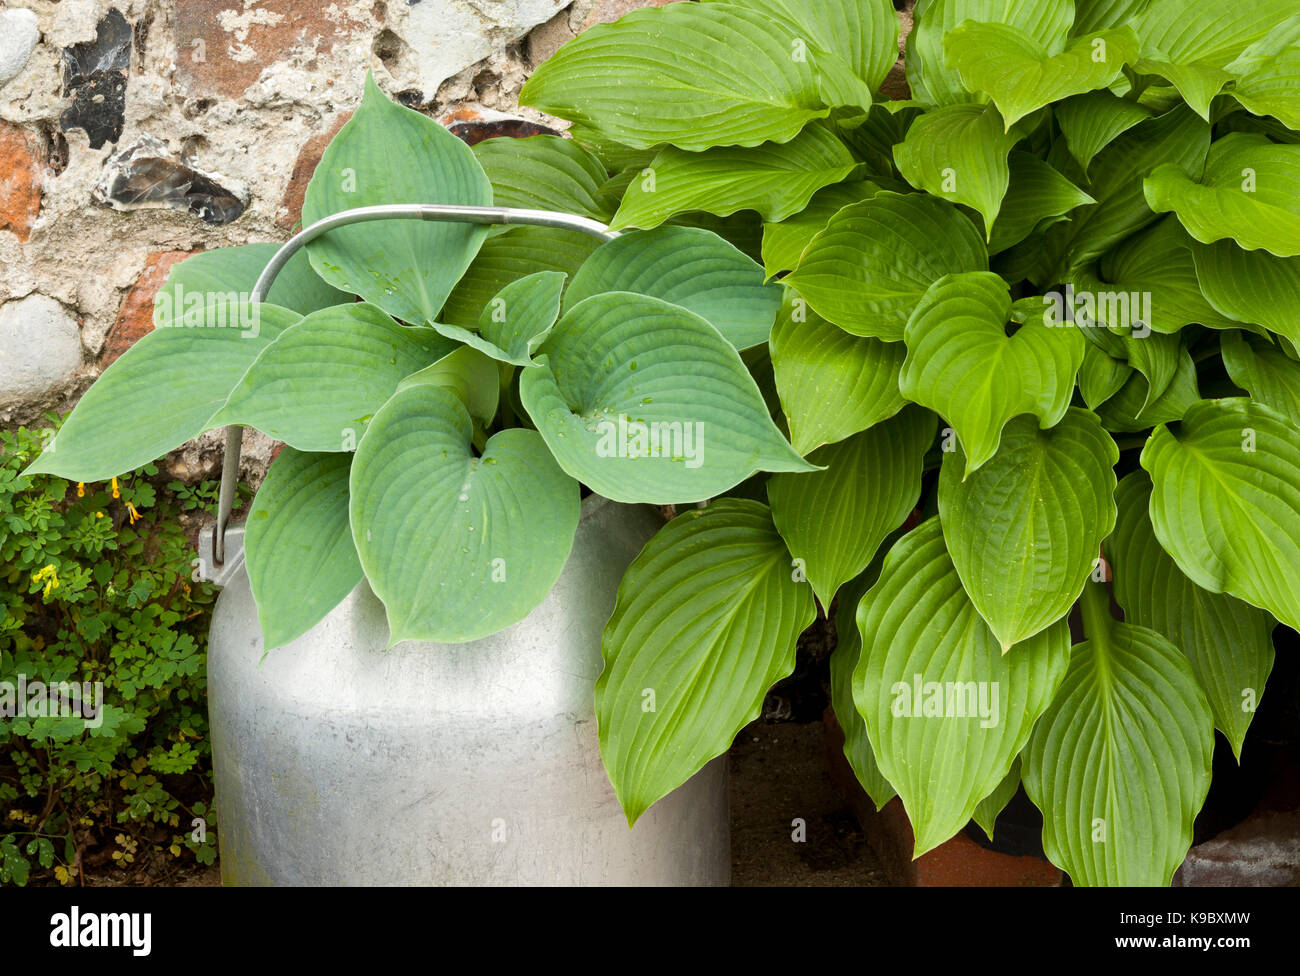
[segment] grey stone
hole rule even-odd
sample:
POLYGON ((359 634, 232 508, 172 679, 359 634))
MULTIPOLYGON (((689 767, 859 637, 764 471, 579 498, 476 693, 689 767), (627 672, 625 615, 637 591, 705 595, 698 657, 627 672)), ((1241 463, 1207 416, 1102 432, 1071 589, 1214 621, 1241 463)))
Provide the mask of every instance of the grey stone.
POLYGON ((34 12, 24 9, 0 9, 0 88, 5 85, 22 71, 39 39, 38 21, 34 12))
POLYGON ((42 398, 58 390, 83 364, 78 322, 56 300, 43 295, 35 294, 0 306, 0 408, 16 406, 42 398))

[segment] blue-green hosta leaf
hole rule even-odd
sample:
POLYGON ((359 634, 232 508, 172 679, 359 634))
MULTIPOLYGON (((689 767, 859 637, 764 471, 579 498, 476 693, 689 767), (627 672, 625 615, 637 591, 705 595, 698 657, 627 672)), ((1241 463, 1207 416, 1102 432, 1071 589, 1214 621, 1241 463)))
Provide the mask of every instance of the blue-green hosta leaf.
POLYGON ((441 322, 459 325, 467 329, 476 328, 483 309, 508 285, 527 276, 541 272, 558 272, 568 275, 571 280, 581 266, 600 245, 600 241, 584 233, 545 227, 519 226, 489 237, 447 301, 439 318, 441 322))
POLYGON ((600 221, 607 221, 613 211, 599 201, 599 192, 609 177, 601 161, 573 140, 551 135, 539 135, 525 138, 498 137, 477 143, 472 151, 492 185, 494 205, 500 206, 547 210, 576 214, 600 221))
POLYGON ((525 408, 563 469, 599 494, 618 501, 666 504, 704 500, 735 486, 756 471, 814 471, 784 439, 772 421, 757 385, 734 348, 703 318, 679 306, 642 295, 614 291, 584 300, 565 314, 520 379, 520 396, 525 408))
POLYGON ((1180 167, 1165 164, 1152 172, 1145 182, 1145 194, 1150 207, 1157 212, 1174 212, 1193 238, 1206 244, 1230 238, 1249 251, 1261 249, 1281 258, 1300 255, 1300 146, 1273 144, 1265 135, 1235 132, 1223 136, 1211 145, 1203 178, 1196 180, 1180 167))
MULTIPOLYGON (((280 246, 268 243, 219 248, 198 253, 173 266, 155 298, 153 319, 155 327, 162 328, 185 319, 197 325, 206 318, 209 311, 234 303, 250 301, 255 282, 280 246)), ((303 315, 351 300, 351 296, 330 286, 313 271, 306 253, 301 250, 294 254, 276 277, 267 297, 267 302, 303 315)))
POLYGON ((789 271, 797 266, 805 248, 839 210, 873 196, 880 189, 874 182, 859 181, 846 183, 837 183, 819 190, 811 199, 807 207, 796 214, 776 223, 770 222, 763 224, 762 256, 765 272, 770 277, 781 271, 789 271))
MULTIPOLYGON (((369 74, 361 106, 326 149, 306 191, 303 209, 304 226, 343 210, 377 204, 449 204, 490 206, 494 200, 492 187, 469 147, 433 120, 387 99, 369 74)), ((312 265, 329 284, 360 296, 397 318, 417 325, 434 319, 488 234, 487 227, 467 224, 401 220, 348 226, 333 230, 307 245, 312 265)))
POLYGON ((808 458, 813 463, 825 466, 825 471, 775 474, 766 485, 774 521, 792 555, 796 558, 824 608, 829 608, 839 587, 862 572, 875 556, 883 539, 906 520, 920 496, 924 456, 934 438, 936 424, 934 414, 913 406, 891 419, 837 443, 821 447, 808 458))
POLYGON ((1006 134, 999 112, 991 105, 959 104, 935 109, 915 119, 903 142, 894 147, 893 154, 900 173, 914 186, 951 202, 969 206, 981 215, 988 238, 1008 189, 1010 174, 1007 157, 1011 148, 1019 139, 1019 134, 1006 134))
POLYGON ((1248 7, 1231 4, 1204 5, 1197 0, 1154 0, 1131 21, 1141 42, 1141 61, 1135 67, 1140 72, 1162 75, 1170 81, 1199 115, 1208 120, 1209 105, 1213 98, 1234 76, 1226 69, 1248 46, 1266 36, 1295 12, 1294 0, 1263 0, 1248 7))
POLYGON ((595 701, 601 756, 630 825, 655 802, 727 750, 739 729, 758 716, 769 687, 794 669, 796 638, 816 617, 811 588, 793 578, 791 559, 764 506, 749 500, 724 499, 677 516, 649 541, 627 571, 619 588, 617 605, 601 639, 605 668, 596 684, 595 701))
POLYGON ((914 28, 908 38, 905 62, 906 76, 914 99, 926 105, 943 105, 979 100, 962 85, 958 73, 949 68, 944 43, 946 35, 967 21, 1005 24, 1045 43, 1052 54, 1058 53, 1065 48, 1068 32, 1074 17, 1074 3, 1069 0, 918 0, 914 12, 914 28))
POLYGON ((1193 819, 1204 801, 1210 782, 1213 728, 1209 705, 1186 658, 1165 638, 1146 628, 1113 621, 1088 633, 1088 640, 1071 649, 1069 670, 1052 706, 1039 722, 1022 759, 1022 775, 1027 794, 1044 813, 1043 844, 1048 858, 1068 874, 1074 886, 1167 886, 1191 844, 1193 819))
POLYGON ((1197 279, 1207 302, 1231 321, 1213 324, 1221 328, 1243 323, 1261 325, 1296 342, 1300 342, 1300 256, 1278 257, 1264 250, 1245 251, 1229 239, 1209 244, 1193 244, 1191 250, 1197 279))
POLYGON ((1152 116, 1150 109, 1136 102, 1120 97, 1108 90, 1089 92, 1071 97, 1054 106, 1054 113, 1071 154, 1087 174, 1093 158, 1123 133, 1152 116))
POLYGON ((1019 789, 1021 781, 1021 758, 1017 756, 1006 776, 992 792, 980 802, 971 817, 982 829, 991 842, 994 838, 995 825, 998 817, 1019 789))
POLYGON ((1157 541, 1148 513, 1152 484, 1146 472, 1138 471, 1123 478, 1116 493, 1119 515, 1115 530, 1104 546, 1112 566, 1116 600, 1124 611, 1126 621, 1158 632, 1186 655, 1209 701, 1216 727, 1222 731, 1240 760, 1242 743, 1273 666, 1274 652, 1271 635, 1276 623, 1270 614, 1229 596, 1204 590, 1186 577, 1157 541))
POLYGON ((861 656, 853 677, 855 703, 863 718, 881 770, 902 799, 916 837, 915 857, 927 852, 966 826, 978 804, 1002 782, 1067 670, 1070 633, 1065 620, 1005 653, 968 598, 945 548, 939 520, 934 517, 903 537, 887 555, 880 579, 860 603, 857 618, 863 641, 861 656))
POLYGON ((770 348, 776 384, 795 449, 803 455, 823 444, 834 443, 896 415, 906 403, 899 389, 898 378, 906 353, 905 345, 850 335, 807 309, 799 299, 784 305, 772 334, 770 348))
POLYGON ((267 651, 288 643, 309 630, 352 591, 364 576, 349 526, 349 472, 353 456, 346 453, 305 453, 285 446, 272 464, 255 497, 246 523, 245 548, 248 574, 267 651))
POLYGON ((959 72, 963 85, 970 91, 988 94, 1001 113, 1007 130, 1030 113, 1067 97, 1108 87, 1122 76, 1123 66, 1136 59, 1139 40, 1129 26, 1074 38, 1059 50, 1053 39, 1034 36, 1007 24, 967 22, 947 34, 944 43, 948 64, 959 72))
POLYGON ((807 247, 797 269, 784 279, 818 314, 849 333, 899 342, 910 314, 932 283, 946 275, 987 270, 987 253, 979 231, 954 205, 927 195, 880 192, 868 200, 842 208, 807 247))
POLYGON ((1135 371, 1130 374, 1118 392, 1099 407, 1097 413, 1107 430, 1118 433, 1143 431, 1162 423, 1180 420, 1200 399, 1195 364, 1189 352, 1185 348, 1180 350, 1175 373, 1166 390, 1159 397, 1151 398, 1150 383, 1146 377, 1135 371))
POLYGON ((1275 410, 1246 399, 1233 398, 1200 402, 1188 411, 1175 431, 1164 425, 1154 431, 1143 450, 1140 463, 1151 473, 1154 487, 1149 510, 1157 538, 1192 582, 1212 592, 1227 593, 1272 613, 1277 619, 1294 628, 1300 626, 1300 538, 1294 530, 1300 515, 1300 428, 1275 410))
POLYGON ((891 0, 821 0, 813 5, 802 0, 744 0, 744 5, 788 26, 795 37, 805 38, 821 49, 842 58, 871 91, 877 90, 898 58, 899 18, 891 0))
POLYGON ((844 179, 859 166, 845 145, 825 127, 814 123, 786 143, 766 143, 757 147, 717 147, 699 152, 688 152, 669 145, 660 151, 647 171, 632 182, 611 224, 612 228, 653 228, 675 215, 699 210, 725 217, 739 210, 756 210, 766 221, 779 221, 803 209, 816 190, 844 179))
POLYGON ((226 405, 211 421, 212 425, 239 424, 255 428, 304 452, 354 451, 371 417, 390 398, 402 380, 454 351, 455 344, 428 327, 403 327, 375 305, 356 303, 316 311, 282 333, 258 357, 232 391, 226 405))
POLYGON ((790 28, 761 11, 738 5, 687 3, 633 11, 614 23, 597 25, 564 46, 532 75, 520 94, 520 103, 580 124, 608 139, 633 148, 648 148, 667 143, 692 152, 720 145, 755 146, 767 141, 790 141, 810 120, 828 115, 814 55, 797 60, 790 28))
POLYGON ((868 737, 865 723, 853 700, 853 675, 860 657, 862 639, 856 623, 857 608, 862 597, 879 576, 878 560, 876 565, 845 585, 841 592, 835 617, 836 645, 829 662, 832 710, 844 736, 843 752, 858 780, 879 812, 897 793, 881 772, 868 737))
POLYGON ((1057 426, 1041 431, 1032 417, 1021 416, 1008 423, 997 453, 975 473, 966 478, 960 451, 945 458, 939 479, 938 504, 947 548, 969 598, 1005 650, 1038 633, 1067 615, 1093 568, 1102 540, 1111 532, 1116 518, 1114 465, 1119 461, 1118 447, 1091 412, 1072 407, 1057 426))
POLYGON ((953 426, 966 452, 966 475, 976 471, 995 454, 1006 422, 1021 414, 1034 414, 1043 428, 1055 426, 1067 412, 1086 343, 1077 329, 1049 327, 1039 318, 1031 318, 1012 335, 1006 334, 1012 304, 1006 283, 990 272, 946 276, 931 287, 908 321, 905 339, 908 352, 900 376, 900 389, 906 398, 934 409, 953 426))
POLYGON ((398 384, 396 393, 412 385, 436 385, 448 390, 457 396, 472 417, 484 429, 489 427, 497 412, 501 390, 501 370, 498 362, 473 347, 462 346, 421 370, 406 377, 398 384))
POLYGON ((706 319, 738 350, 766 343, 781 301, 781 287, 766 283, 762 270, 752 259, 711 231, 688 227, 663 227, 652 231, 627 233, 595 250, 574 276, 564 297, 566 310, 595 295, 613 292, 633 292, 678 305, 706 319))
POLYGON ((350 479, 350 519, 359 557, 370 585, 387 609, 390 647, 403 640, 462 642, 487 636, 524 618, 548 594, 568 558, 579 517, 579 485, 559 469, 537 432, 514 428, 493 435, 477 458, 471 447, 472 421, 462 402, 450 391, 434 384, 416 383, 398 392, 379 410, 357 448, 350 479))
POLYGON ((215 425, 212 419, 251 364, 283 331, 301 319, 299 315, 276 306, 223 303, 208 308, 202 318, 189 317, 145 335, 107 369, 81 399, 54 440, 24 473, 48 473, 76 481, 101 481, 124 474, 158 458, 215 425))
POLYGON ((989 254, 1001 252, 1026 239, 1037 228, 1054 219, 1064 219, 1064 215, 1078 207, 1097 202, 1093 198, 1050 165, 1027 152, 1013 150, 1008 157, 1010 182, 989 242, 989 254))
POLYGON ((432 323, 433 328, 444 337, 464 343, 498 361, 520 366, 531 365, 531 355, 541 344, 559 316, 565 275, 556 271, 542 271, 521 278, 505 286, 482 310, 476 332, 452 324, 432 323))
POLYGON ((1275 345, 1258 336, 1237 332, 1225 332, 1220 339, 1224 365, 1233 382, 1249 392, 1254 400, 1272 408, 1290 418, 1293 423, 1300 427, 1300 365, 1275 345))

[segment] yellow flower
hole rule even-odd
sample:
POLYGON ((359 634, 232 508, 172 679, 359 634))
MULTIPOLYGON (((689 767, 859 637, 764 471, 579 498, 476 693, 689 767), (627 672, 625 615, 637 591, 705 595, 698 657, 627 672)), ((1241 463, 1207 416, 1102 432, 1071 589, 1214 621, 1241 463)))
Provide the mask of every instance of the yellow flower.
POLYGON ((59 586, 55 564, 48 564, 32 575, 32 581, 37 584, 45 580, 45 585, 43 591, 43 598, 48 599, 52 590, 59 586))
POLYGON ((117 477, 114 477, 111 482, 112 492, 112 497, 116 499, 120 498, 120 494, 117 477))
POLYGON ((101 510, 100 512, 96 512, 96 517, 99 518, 104 518, 104 514, 101 510))
POLYGON ((132 503, 128 501, 126 504, 129 514, 130 524, 134 524, 141 517, 132 503))
POLYGON ((77 497, 84 497, 85 493, 85 482, 78 482, 77 491, 77 497))

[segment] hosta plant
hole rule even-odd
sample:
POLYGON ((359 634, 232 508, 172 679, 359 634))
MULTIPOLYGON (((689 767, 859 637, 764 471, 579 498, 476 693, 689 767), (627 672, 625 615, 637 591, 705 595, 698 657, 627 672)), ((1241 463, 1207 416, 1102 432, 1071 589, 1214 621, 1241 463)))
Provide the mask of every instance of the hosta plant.
POLYGON ((795 643, 821 607, 839 622, 831 684, 850 762, 876 803, 900 796, 923 854, 975 820, 988 825, 1020 783, 1044 814, 1044 850, 1078 884, 1168 884, 1208 788, 1216 727, 1238 753, 1273 664, 1272 628, 1300 625, 1300 235, 1300 28, 1291 0, 1205 11, 1195 0, 920 0, 907 50, 908 102, 877 94, 897 55, 899 20, 889 0, 702 2, 637 11, 569 42, 529 80, 521 100, 572 123, 570 136, 486 141, 471 149, 369 85, 360 109, 328 149, 308 189, 303 222, 374 203, 498 204, 584 215, 622 232, 608 244, 564 229, 391 222, 332 230, 289 263, 264 305, 246 299, 274 245, 217 250, 178 265, 158 299, 156 330, 108 369, 34 468, 89 482, 129 470, 211 427, 243 423, 285 442, 247 517, 247 565, 268 648, 302 635, 364 577, 387 608, 391 640, 472 640, 520 621, 551 587, 570 549, 582 488, 617 500, 682 506, 628 569, 606 630, 595 704, 603 759, 629 822, 723 751, 794 662, 795 643))

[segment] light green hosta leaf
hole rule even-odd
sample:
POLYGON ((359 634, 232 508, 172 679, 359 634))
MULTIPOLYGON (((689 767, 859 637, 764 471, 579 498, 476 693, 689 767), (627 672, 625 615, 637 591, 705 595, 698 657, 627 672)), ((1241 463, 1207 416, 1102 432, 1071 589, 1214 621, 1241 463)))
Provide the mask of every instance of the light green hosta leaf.
POLYGON ((804 455, 822 444, 836 442, 898 414, 906 402, 899 390, 898 377, 907 351, 903 343, 886 343, 870 338, 853 336, 793 302, 784 305, 771 337, 771 356, 776 384, 790 430, 791 441, 797 451, 804 455))
POLYGON ((542 271, 521 278, 505 286, 484 308, 479 318, 478 331, 474 332, 456 325, 433 323, 433 328, 444 337, 464 343, 501 362, 522 366, 531 365, 531 355, 545 339, 559 315, 565 276, 562 272, 542 271))
POLYGON ((854 697, 883 774, 898 791, 915 832, 917 857, 951 837, 969 821, 979 803, 1001 783, 1064 676, 1069 654, 1069 629, 1064 620, 1005 654, 967 597, 946 550, 939 521, 935 517, 903 537, 887 556, 880 579, 860 603, 857 618, 863 641, 861 656, 853 677, 854 697))
POLYGON ((24 473, 45 473, 83 482, 103 481, 135 469, 158 458, 213 426, 212 420, 252 362, 286 329, 301 319, 299 315, 274 305, 216 304, 201 318, 189 318, 146 334, 109 367, 80 400, 54 440, 24 473))
POLYGON ((1148 513, 1152 488, 1149 476, 1140 470, 1123 478, 1116 493, 1120 517, 1104 548, 1112 565, 1116 600, 1123 609, 1126 621, 1158 632, 1186 655, 1209 701, 1216 727, 1223 732, 1240 760, 1242 743, 1275 661, 1271 634, 1276 624, 1270 614, 1224 594, 1208 592, 1188 579, 1158 543, 1148 513))
MULTIPOLYGON (((1245 108, 1256 115, 1274 117, 1290 129, 1300 129, 1300 46, 1288 46, 1261 63, 1238 80, 1229 93, 1245 108)), ((1294 36, 1290 39, 1294 45, 1296 40, 1294 36)))
POLYGON ((303 452, 354 451, 371 417, 389 399, 402 379, 451 353, 457 346, 428 327, 402 327, 378 307, 361 302, 317 311, 285 331, 259 355, 231 393, 226 406, 211 420, 212 425, 237 424, 251 426, 303 452))
POLYGON ((587 259, 600 245, 600 240, 582 233, 543 227, 521 226, 488 238, 474 261, 449 298, 439 319, 445 323, 453 323, 468 329, 476 328, 483 309, 509 284, 530 275, 546 271, 560 272, 572 277, 587 259))
POLYGON ((842 588, 835 617, 836 645, 829 662, 832 710, 844 736, 843 752, 859 782, 879 812, 897 793, 881 773, 868 737, 865 723, 853 700, 853 675, 860 657, 862 639, 856 623, 857 608, 863 595, 876 580, 879 570, 878 563, 842 588))
MULTIPOLYGON (((1157 220, 1144 197, 1143 179, 1163 163, 1175 165, 1190 175, 1201 173, 1210 142, 1210 127, 1185 106, 1180 106, 1136 125, 1117 138, 1096 156, 1090 169, 1090 192, 1098 201, 1098 206, 1077 210, 1069 224, 1057 225, 1048 231, 1048 246, 1061 246, 1054 238, 1064 237, 1068 266, 1078 267, 1093 262, 1137 231, 1157 220)), ((1067 276, 1063 273, 1056 276, 1056 281, 1067 276)))
POLYGON ((1143 431, 1162 423, 1180 420, 1200 398, 1194 361, 1187 349, 1180 351, 1174 376, 1167 389, 1157 398, 1151 399, 1149 382, 1141 373, 1133 372, 1118 392, 1099 407, 1097 412, 1107 430, 1118 433, 1143 431))
POLYGON ((788 26, 794 36, 806 39, 821 49, 842 58, 871 91, 878 89, 898 57, 899 18, 891 0, 822 0, 814 5, 801 0, 744 0, 744 5, 788 26))
POLYGON ((1017 756, 1006 776, 992 792, 980 802, 971 817, 981 828, 991 842, 994 837, 995 826, 998 817, 1019 789, 1021 781, 1021 758, 1017 756))
POLYGON ((1191 845, 1193 820, 1204 801, 1210 783, 1213 730, 1210 708, 1186 659, 1167 639, 1148 629, 1113 621, 1105 628, 1088 632, 1089 640, 1072 648, 1068 673, 1052 706, 1036 726, 1022 760, 1023 781, 1029 797, 1044 813, 1043 843, 1048 858, 1068 874, 1074 886, 1167 886, 1191 845))
MULTIPOLYGON (((268 243, 219 248, 198 253, 173 266, 155 298, 153 322, 158 329, 187 319, 196 325, 221 307, 248 301, 258 278, 280 246, 268 243)), ((330 286, 313 271, 304 250, 294 254, 276 277, 267 297, 268 303, 303 314, 353 300, 351 296, 330 286)))
POLYGON ((309 630, 354 589, 364 576, 349 527, 349 473, 353 455, 344 453, 304 453, 285 446, 271 466, 253 501, 246 524, 245 549, 249 579, 258 610, 265 650, 281 647, 309 630))
POLYGON ((1051 38, 1038 37, 1006 24, 966 22, 948 34, 944 41, 948 65, 959 72, 963 85, 970 91, 987 93, 1002 115, 1006 129, 1038 109, 1070 96, 1106 88, 1122 76, 1122 68, 1137 57, 1138 39, 1129 26, 1074 38, 1060 50, 1051 38))
MULTIPOLYGON (((368 74, 363 102, 325 151, 306 190, 303 211, 304 227, 343 210, 378 204, 449 204, 489 206, 493 201, 492 187, 468 146, 430 118, 388 100, 368 74)), ((487 227, 467 224, 398 220, 336 228, 307 245, 312 267, 330 284, 358 295, 400 319, 417 325, 434 319, 487 236, 487 227)))
POLYGON ((1174 84, 1193 109, 1208 121, 1210 100, 1235 76, 1226 69, 1248 46, 1264 37, 1295 12, 1294 0, 1263 0, 1248 7, 1232 4, 1205 5, 1196 0, 1152 0, 1149 6, 1133 19, 1132 25, 1141 41, 1142 61, 1135 66, 1138 72, 1160 74, 1174 84))
POLYGON ((708 499, 735 486, 757 471, 814 471, 786 442, 771 419, 759 389, 734 348, 706 320, 683 308, 646 296, 617 292, 593 296, 567 311, 520 379, 520 399, 563 469, 601 495, 619 501, 671 504, 708 499))
POLYGON ((1037 228, 1055 218, 1059 219, 1075 208, 1097 202, 1093 198, 1048 164, 1029 153, 1013 150, 1008 157, 1010 182, 989 242, 990 254, 998 253, 1026 239, 1037 228))
POLYGON ((1261 337, 1239 332, 1226 332, 1220 337, 1224 365, 1233 382, 1249 392, 1254 400, 1272 408, 1290 418, 1293 423, 1300 427, 1300 365, 1276 346, 1261 337))
POLYGON ((1119 26, 1128 22, 1148 4, 1149 0, 1075 0, 1075 20, 1071 33, 1075 35, 1088 33, 1107 28, 1119 26))
POLYGON ((1084 402, 1090 409, 1094 410, 1119 392, 1134 371, 1128 364, 1112 357, 1097 345, 1089 344, 1078 377, 1078 386, 1084 402))
POLYGON ((563 303, 566 310, 595 295, 613 292, 633 292, 678 305, 708 320, 732 345, 741 350, 766 342, 781 301, 781 287, 766 283, 762 270, 752 259, 711 231, 685 227, 664 227, 652 231, 627 233, 597 249, 574 276, 563 303))
POLYGON ((500 206, 547 210, 576 214, 600 221, 607 221, 612 211, 599 201, 598 194, 609 177, 601 161, 573 140, 551 135, 539 135, 526 138, 497 137, 480 142, 471 149, 492 185, 494 205, 500 206))
POLYGON ((1039 318, 1031 318, 1012 335, 1006 333, 1012 303, 1007 286, 996 274, 982 272, 944 277, 929 289, 906 326, 907 355, 899 380, 904 397, 932 408, 952 424, 966 452, 966 475, 978 470, 997 450, 1003 426, 1014 417, 1026 413, 1036 416, 1044 428, 1056 425, 1067 411, 1086 344, 1077 329, 1049 327, 1039 318))
POLYGON ((1020 416, 1008 424, 996 455, 965 480, 961 453, 949 455, 942 464, 937 501, 947 548, 969 598, 1005 650, 1061 620, 1073 606, 1094 566, 1103 539, 1111 532, 1116 518, 1114 465, 1119 461, 1119 449, 1091 412, 1072 407, 1057 426, 1041 431, 1032 417, 1020 416))
POLYGON ((779 221, 803 209, 817 190, 845 179, 858 165, 846 146, 821 124, 813 124, 785 143, 766 143, 755 148, 721 147, 690 153, 669 145, 659 152, 647 173, 633 180, 611 225, 616 229, 631 227, 654 228, 676 214, 700 210, 724 217, 742 209, 757 211, 766 221, 779 221))
POLYGON ((934 438, 936 424, 934 414, 912 406, 893 419, 813 452, 808 460, 827 469, 821 472, 775 474, 766 484, 774 522, 824 607, 828 609, 839 587, 862 572, 875 556, 883 539, 906 520, 920 496, 924 456, 934 438))
POLYGON ((1215 309, 1202 293, 1193 256, 1194 247, 1175 218, 1170 216, 1128 239, 1102 257, 1095 270, 1077 269, 1074 275, 1075 287, 1089 289, 1092 294, 1098 320, 1119 325, 1141 322, 1157 333, 1173 335, 1189 324, 1199 324, 1218 329, 1239 327, 1215 309), (1129 298, 1127 315, 1122 307, 1125 294, 1129 298))
POLYGON ((1054 106, 1054 113, 1071 154, 1087 174, 1094 158, 1120 135, 1152 116, 1150 109, 1131 100, 1119 97, 1108 90, 1089 92, 1071 97, 1054 106))
POLYGON ((846 206, 870 198, 880 189, 876 184, 868 181, 833 184, 818 191, 802 211, 777 223, 769 222, 763 225, 762 256, 765 272, 770 277, 781 271, 791 270, 797 266, 805 248, 837 212, 846 206))
POLYGON ((1203 176, 1198 182, 1177 166, 1165 165, 1155 169, 1145 181, 1146 201, 1155 212, 1173 212, 1195 240, 1208 244, 1230 237, 1247 250, 1262 249, 1281 258, 1300 255, 1300 146, 1273 144, 1264 135, 1232 132, 1212 144, 1203 176))
POLYGON ((1209 244, 1194 244, 1191 248, 1197 279, 1207 301, 1212 307, 1235 321, 1216 325, 1222 327, 1243 323, 1261 325, 1296 342, 1300 342, 1300 256, 1278 257, 1263 250, 1245 251, 1231 241, 1224 240, 1209 244))
POLYGON ((767 689, 794 669, 796 638, 816 617, 811 588, 793 579, 791 559, 764 506, 753 501, 725 499, 679 515, 654 536, 630 566, 619 588, 617 605, 601 639, 605 668, 596 684, 595 701, 601 756, 630 825, 646 810, 727 749, 740 729, 759 715, 767 689))
POLYGON ((951 202, 969 206, 982 216, 987 238, 991 231, 1009 184, 1010 174, 1007 158, 1010 149, 1019 139, 1019 135, 1005 133, 1001 116, 991 105, 959 104, 935 109, 915 119, 903 142, 894 147, 893 154, 900 173, 914 186, 951 202))
POLYGON ((987 253, 979 231, 955 206, 927 195, 880 192, 870 199, 841 209, 807 247, 797 269, 784 279, 819 315, 850 333, 892 341, 900 341, 909 316, 932 283, 949 274, 987 270, 987 253))
POLYGON ((583 125, 608 139, 633 148, 648 148, 667 143, 693 152, 720 145, 755 146, 767 141, 790 141, 810 120, 827 115, 814 55, 799 61, 792 56, 795 38, 788 27, 759 10, 728 4, 687 3, 633 11, 614 23, 596 25, 568 43, 536 70, 521 92, 520 103, 583 125))
POLYGON ((967 21, 1005 24, 1045 43, 1052 54, 1058 53, 1065 48, 1068 32, 1074 17, 1074 4, 1069 0, 918 0, 914 12, 915 27, 908 38, 905 62, 907 80, 915 99, 928 105, 943 105, 978 100, 962 86, 958 73, 948 67, 944 42, 947 34, 967 21))
POLYGON ((1287 626, 1300 627, 1300 538, 1294 530, 1300 515, 1300 428, 1273 409, 1243 398, 1200 402, 1186 413, 1176 432, 1163 425, 1155 430, 1142 452, 1141 463, 1151 474, 1155 486, 1149 510, 1157 538, 1192 582, 1212 592, 1226 593, 1269 611, 1287 626))
POLYGON ((549 592, 568 558, 579 517, 579 485, 558 468, 537 432, 515 428, 493 435, 478 458, 471 449, 472 421, 462 402, 450 391, 433 384, 413 384, 394 395, 376 415, 357 449, 351 472, 350 520, 360 559, 371 586, 387 608, 390 647, 403 640, 462 642, 487 636, 526 617, 549 592))

